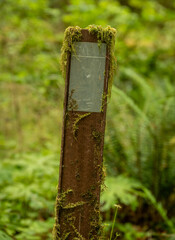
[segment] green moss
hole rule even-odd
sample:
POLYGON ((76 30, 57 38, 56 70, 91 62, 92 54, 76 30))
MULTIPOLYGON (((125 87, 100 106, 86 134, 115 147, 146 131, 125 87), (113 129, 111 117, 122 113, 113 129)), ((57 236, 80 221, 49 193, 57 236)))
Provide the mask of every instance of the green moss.
POLYGON ((61 210, 59 209, 64 207, 64 203, 66 198, 68 194, 73 193, 73 190, 69 189, 68 190, 58 195, 60 196, 56 198, 56 212, 58 216, 58 211, 61 210))
POLYGON ((75 51, 74 46, 74 42, 77 42, 81 40, 81 36, 82 36, 81 32, 81 28, 77 26, 75 27, 68 27, 65 31, 64 35, 64 39, 61 51, 61 68, 63 75, 64 79, 66 77, 66 73, 67 63, 68 54, 75 51))
POLYGON ((76 208, 83 206, 87 202, 81 201, 74 203, 68 203, 66 206, 65 204, 67 195, 72 193, 74 192, 70 189, 68 189, 68 190, 60 194, 58 198, 57 196, 56 203, 56 215, 55 224, 53 230, 53 239, 56 240, 65 240, 70 236, 71 232, 70 228, 72 228, 78 238, 76 239, 80 239, 85 240, 81 234, 78 231, 74 225, 75 219, 75 217, 73 217, 72 213, 68 212, 65 216, 65 222, 66 230, 62 233, 60 233, 59 217, 59 213, 60 209, 64 210, 65 211, 70 211, 76 208))
MULTIPOLYGON (((107 43, 110 60, 108 85, 108 92, 109 98, 111 95, 111 91, 113 80, 113 75, 116 68, 116 62, 114 52, 115 39, 116 33, 116 29, 112 28, 113 27, 108 26, 105 28, 101 26, 91 25, 90 25, 85 29, 88 29, 91 34, 97 36, 99 47, 102 42, 107 43)), ((81 31, 82 30, 80 27, 76 26, 77 27, 68 27, 65 31, 63 45, 61 51, 61 68, 64 78, 66 77, 67 60, 68 54, 69 53, 75 52, 74 43, 75 42, 81 41, 82 34, 81 31)))
POLYGON ((76 89, 72 89, 70 94, 69 95, 68 109, 72 111, 76 111, 78 109, 78 105, 76 100, 73 98, 73 94, 75 90, 76 89))
POLYGON ((83 114, 77 114, 77 118, 75 120, 73 124, 73 135, 75 139, 77 139, 78 125, 80 121, 91 114, 92 113, 84 113, 86 114, 81 115, 83 114))
POLYGON ((103 165, 99 165, 97 166, 98 168, 98 174, 100 178, 99 182, 101 186, 101 190, 102 190, 106 187, 105 184, 106 171, 103 165))
POLYGON ((67 224, 66 226, 68 226, 69 225, 73 230, 77 237, 72 238, 74 239, 85 240, 85 238, 83 238, 83 237, 79 232, 75 226, 74 221, 75 223, 75 218, 71 213, 67 215, 65 220, 67 224))
POLYGON ((70 203, 63 207, 63 209, 71 209, 76 208, 85 204, 86 204, 86 202, 80 201, 81 202, 71 203, 70 203))
MULTIPOLYGON (((104 176, 103 166, 96 164, 101 156, 101 146, 103 138, 103 134, 95 130, 92 130, 92 137, 94 140, 94 163, 96 163, 95 171, 99 177, 99 180, 95 186, 91 186, 87 191, 81 194, 82 201, 75 203, 67 203, 66 199, 67 195, 72 193, 72 190, 68 190, 60 194, 56 201, 56 220, 54 228, 54 240, 63 240, 70 239, 73 234, 72 240, 85 240, 83 236, 79 232, 75 226, 74 209, 83 207, 85 203, 90 205, 94 207, 91 213, 90 211, 90 224, 91 228, 88 239, 93 240, 101 239, 101 227, 100 216, 99 203, 95 191, 98 188, 103 184, 104 176), (60 233, 59 217, 59 213, 60 209, 62 209, 64 217, 63 225, 65 230, 60 233)), ((115 62, 114 49, 116 30, 109 26, 105 28, 98 26, 91 25, 87 27, 90 34, 97 36, 99 46, 100 48, 101 44, 106 42, 110 61, 109 63, 108 84, 108 93, 103 93, 102 100, 102 105, 101 112, 103 112, 103 108, 107 101, 107 97, 111 95, 111 91, 114 69, 115 71, 116 66, 115 62)), ((61 56, 61 67, 64 78, 66 78, 66 73, 68 56, 73 52, 75 53, 74 43, 81 41, 82 35, 80 27, 68 27, 65 32, 64 39, 61 56)), ((74 121, 72 125, 73 133, 74 138, 77 139, 78 130, 79 122, 83 119, 92 113, 86 113, 84 114, 75 114, 74 121)), ((69 98, 69 108, 73 111, 77 111, 77 105, 76 101, 72 98, 73 92, 71 92, 69 98)), ((69 117, 67 113, 66 118, 66 128, 69 123, 69 117)), ((77 181, 79 178, 79 171, 77 170, 76 175, 77 181)))
POLYGON ((99 179, 98 183, 101 187, 102 191, 105 187, 105 183, 104 185, 105 180, 106 172, 104 167, 102 163, 102 165, 97 165, 98 159, 101 158, 101 146, 103 138, 103 133, 100 132, 96 130, 93 130, 92 132, 92 136, 95 141, 94 148, 94 159, 96 167, 97 173, 98 177, 99 175, 99 179))
POLYGON ((73 239, 86 240, 79 232, 74 225, 75 224, 71 224, 71 226, 73 229, 78 238, 75 238, 73 239))
POLYGON ((91 25, 87 27, 87 28, 91 34, 92 34, 98 37, 97 38, 100 45, 103 42, 107 44, 109 53, 110 63, 110 67, 109 65, 110 71, 109 69, 108 89, 108 93, 109 97, 111 96, 111 92, 113 80, 114 71, 116 70, 116 59, 114 54, 115 40, 116 33, 116 29, 112 28, 113 27, 108 26, 105 28, 104 28, 101 26, 91 25))
POLYGON ((69 237, 70 233, 71 232, 68 232, 64 234, 62 238, 64 240, 65 240, 69 237))
MULTIPOLYGON (((101 107, 100 112, 103 112, 104 111, 104 107, 107 103, 108 94, 104 93, 102 95, 102 103, 101 107)), ((110 89, 110 91, 111 91, 111 90, 110 89)))
POLYGON ((96 145, 99 145, 100 146, 102 140, 103 134, 101 132, 94 130, 93 129, 92 134, 93 138, 95 139, 96 145))
POLYGON ((96 194, 94 192, 97 186, 92 185, 86 192, 82 194, 82 196, 87 202, 89 204, 93 206, 93 210, 90 214, 90 225, 91 229, 89 233, 88 240, 100 240, 102 235, 102 230, 101 219, 100 214, 99 205, 96 194))
POLYGON ((73 190, 69 189, 68 190, 59 194, 59 197, 58 195, 56 199, 55 214, 55 224, 53 228, 53 240, 61 240, 65 239, 66 240, 66 238, 61 238, 60 230, 59 217, 59 213, 60 209, 64 207, 65 199, 66 201, 66 196, 71 193, 73 193, 73 190))
POLYGON ((60 235, 60 223, 59 225, 57 220, 56 218, 56 223, 54 225, 52 235, 53 233, 53 240, 61 240, 60 235))
POLYGON ((84 193, 82 193, 82 197, 87 200, 88 204, 90 204, 94 203, 95 200, 96 202, 96 197, 91 189, 89 189, 84 193))
POLYGON ((96 202, 94 209, 94 213, 95 214, 91 215, 90 223, 91 227, 91 231, 89 233, 89 239, 92 240, 96 240, 100 239, 100 238, 102 234, 102 229, 101 220, 99 206, 96 202))

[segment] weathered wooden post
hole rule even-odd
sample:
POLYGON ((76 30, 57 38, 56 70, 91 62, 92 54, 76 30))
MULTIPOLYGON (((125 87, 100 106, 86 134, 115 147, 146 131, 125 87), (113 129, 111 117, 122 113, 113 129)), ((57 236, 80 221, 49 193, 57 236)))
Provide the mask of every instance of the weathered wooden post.
POLYGON ((78 27, 69 27, 65 32, 65 37, 62 50, 62 66, 64 75, 66 80, 65 89, 64 114, 61 153, 58 194, 56 202, 56 221, 54 229, 54 239, 68 240, 77 239, 99 239, 101 230, 99 215, 100 188, 104 178, 102 158, 103 160, 103 151, 107 98, 110 93, 114 67, 114 55, 115 29, 110 27, 104 28, 100 26, 90 26, 86 29, 82 29, 78 27))

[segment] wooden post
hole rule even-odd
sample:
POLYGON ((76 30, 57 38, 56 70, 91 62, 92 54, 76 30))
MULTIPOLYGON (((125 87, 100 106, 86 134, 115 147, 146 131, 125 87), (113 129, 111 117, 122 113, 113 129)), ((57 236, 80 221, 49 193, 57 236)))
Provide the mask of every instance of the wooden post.
POLYGON ((103 169, 103 150, 106 113, 108 90, 108 81, 111 68, 111 51, 109 43, 113 41, 114 35, 109 31, 110 42, 105 41, 105 39, 101 39, 100 45, 98 40, 97 31, 92 31, 85 29, 79 30, 80 37, 77 42, 76 37, 73 32, 74 28, 69 28, 73 37, 70 39, 76 39, 76 42, 72 41, 73 47, 68 42, 67 58, 67 62, 65 91, 64 112, 62 140, 59 181, 58 191, 58 195, 56 203, 56 222, 54 230, 54 239, 99 239, 101 229, 100 222, 99 206, 100 198, 100 191, 104 176, 103 169))

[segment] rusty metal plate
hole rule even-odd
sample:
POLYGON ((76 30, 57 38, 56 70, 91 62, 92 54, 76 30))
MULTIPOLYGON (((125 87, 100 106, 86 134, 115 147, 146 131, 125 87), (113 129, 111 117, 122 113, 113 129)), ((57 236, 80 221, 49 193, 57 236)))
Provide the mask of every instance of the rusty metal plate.
POLYGON ((106 63, 106 44, 102 43, 99 47, 98 43, 86 42, 78 42, 74 44, 75 52, 71 57, 70 75, 69 86, 68 110, 88 112, 100 112, 102 104, 102 99, 104 87, 105 61, 106 63))

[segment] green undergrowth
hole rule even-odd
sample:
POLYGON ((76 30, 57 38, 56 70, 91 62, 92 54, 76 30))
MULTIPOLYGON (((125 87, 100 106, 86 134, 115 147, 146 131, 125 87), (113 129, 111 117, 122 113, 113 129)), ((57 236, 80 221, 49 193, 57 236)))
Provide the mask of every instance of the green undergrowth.
MULTIPOLYGON (((102 209, 103 223, 107 230, 103 240, 109 239, 114 215, 114 204, 119 203, 123 206, 118 215, 114 228, 113 237, 118 230, 122 236, 118 239, 131 240, 175 240, 175 235, 170 231, 172 224, 168 221, 175 222, 175 180, 175 80, 174 76, 175 68, 174 61, 175 43, 175 6, 173 0, 145 0, 144 2, 136 0, 73 0, 69 1, 43 0, 32 1, 28 0, 8 0, 0 2, 0 27, 1 31, 0 42, 0 83, 0 159, 0 240, 10 239, 21 240, 47 240, 52 239, 51 233, 54 223, 54 215, 55 197, 57 193, 58 168, 62 121, 62 104, 64 92, 64 81, 59 68, 60 52, 64 36, 63 29, 68 26, 79 26, 83 28, 91 24, 105 26, 109 24, 117 29, 117 44, 115 48, 117 60, 119 67, 112 89, 111 99, 108 108, 107 130, 105 134, 104 156, 107 169, 106 185, 108 189, 102 193, 102 209), (142 199, 130 190, 137 187, 130 178, 137 180, 151 192, 144 193, 142 199), (156 215, 159 210, 162 214, 156 215)), ((72 108, 76 109, 76 103, 72 101, 72 108)), ((67 55, 63 62, 66 66, 67 55)), ((94 137, 98 139, 98 134, 94 133, 94 137)), ((93 191, 89 189, 89 197, 93 191)), ((75 40, 69 37, 71 43, 75 40)), ((69 238, 67 233, 63 238, 69 238)))
MULTIPOLYGON (((122 214, 123 216, 123 212, 127 211, 134 212, 139 214, 138 209, 141 203, 145 205, 148 204, 153 214, 157 215, 158 220, 159 224, 163 224, 165 229, 166 227, 167 232, 170 236, 174 234, 175 230, 175 224, 173 220, 168 218, 166 209, 161 202, 158 202, 152 193, 138 181, 135 179, 130 178, 123 175, 120 175, 116 177, 107 177, 105 183, 107 187, 105 191, 102 194, 101 199, 102 209, 101 207, 102 212, 108 212, 111 208, 111 206, 115 207, 120 208, 119 203, 122 207, 122 211, 118 214, 120 219, 122 214)), ((134 228, 131 223, 127 222, 121 225, 120 221, 116 220, 116 214, 117 208, 114 212, 114 217, 115 221, 112 222, 110 219, 110 216, 106 215, 106 221, 107 225, 104 229, 105 232, 109 232, 112 227, 111 233, 111 237, 114 232, 119 230, 121 234, 121 240, 123 235, 128 240, 137 239, 137 237, 150 237, 155 234, 150 229, 145 227, 145 230, 143 231, 134 232, 134 228)), ((160 237, 163 236, 160 232, 160 237)), ((148 213, 150 216, 151 218, 151 213, 148 213)), ((170 237, 166 239, 171 239, 170 237)))
POLYGON ((39 154, 34 153, 18 154, 4 158, 0 163, 0 189, 1 187, 0 196, 0 240, 8 240, 12 239, 21 240, 25 239, 27 240, 52 239, 52 230, 54 222, 53 213, 54 209, 56 189, 58 170, 58 164, 56 160, 59 153, 43 152, 39 154))

